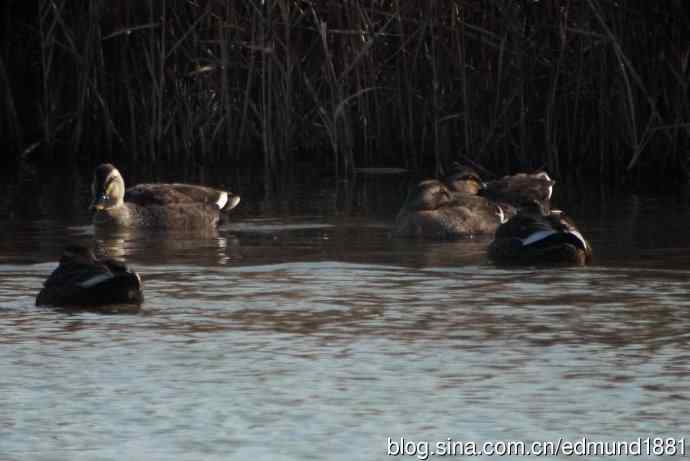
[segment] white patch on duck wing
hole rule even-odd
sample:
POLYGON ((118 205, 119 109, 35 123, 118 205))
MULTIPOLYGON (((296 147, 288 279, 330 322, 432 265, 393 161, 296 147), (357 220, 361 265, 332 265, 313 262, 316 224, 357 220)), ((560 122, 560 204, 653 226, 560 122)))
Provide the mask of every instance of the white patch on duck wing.
POLYGON ((222 210, 224 208, 228 201, 228 193, 224 191, 221 191, 220 195, 216 203, 218 207, 218 208, 222 210))
POLYGON ((229 202, 226 206, 226 211, 232 210, 233 209, 239 204, 241 199, 238 195, 233 195, 229 202))
POLYGON ((543 231, 538 231, 531 234, 526 238, 521 240, 524 247, 545 239, 553 235, 558 233, 558 231, 552 230, 541 230, 543 231))
POLYGON ((109 272, 105 273, 102 273, 94 276, 78 284, 81 288, 89 288, 114 278, 113 274, 109 272))
POLYGON ((140 275, 136 272, 132 270, 127 271, 128 274, 135 276, 138 282, 138 286, 141 287, 142 287, 143 283, 140 275))
MULTIPOLYGON (((559 231, 551 230, 544 230, 533 233, 526 238, 522 240, 523 247, 536 243, 545 239, 551 236, 559 233, 559 231)), ((587 242, 581 234, 576 230, 569 230, 564 232, 565 234, 569 234, 575 237, 582 245, 584 249, 588 248, 587 242)))
POLYGON ((501 224, 505 223, 507 220, 504 213, 503 208, 502 210, 501 206, 497 206, 499 220, 501 224))

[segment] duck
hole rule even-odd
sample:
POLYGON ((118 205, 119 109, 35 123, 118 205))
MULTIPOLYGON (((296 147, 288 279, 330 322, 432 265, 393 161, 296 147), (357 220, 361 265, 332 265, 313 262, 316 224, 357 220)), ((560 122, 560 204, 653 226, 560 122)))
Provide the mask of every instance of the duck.
POLYGON ((64 249, 58 266, 45 282, 36 299, 36 306, 81 307, 102 306, 112 304, 130 304, 139 305, 143 302, 142 283, 141 277, 122 262, 109 258, 97 259, 90 248, 78 245, 70 245, 64 249))
POLYGON ((400 237, 410 237, 440 239, 450 239, 487 234, 493 234, 499 225, 513 215, 515 211, 513 207, 495 203, 472 192, 476 187, 472 184, 477 179, 468 175, 465 179, 457 177, 450 183, 453 190, 448 186, 449 182, 433 179, 421 181, 410 190, 406 200, 396 219, 394 235, 400 237))
POLYGON ((591 263, 592 255, 592 249, 591 245, 577 228, 573 220, 560 210, 546 210, 538 200, 533 201, 521 207, 515 216, 497 228, 495 238, 488 247, 488 258, 497 264, 510 265, 516 264, 529 265, 552 264, 575 265, 585 265, 591 263))
POLYGON ((451 166, 449 175, 443 180, 451 191, 465 192, 482 196, 494 202, 508 204, 517 207, 535 200, 540 202, 548 210, 556 181, 550 177, 546 171, 540 170, 533 173, 519 173, 511 175, 506 175, 496 180, 484 181, 474 168, 454 161, 451 166))
POLYGON ((199 185, 175 183, 139 184, 126 190, 122 174, 113 164, 105 163, 96 167, 91 187, 93 199, 90 208, 93 213, 92 221, 96 227, 127 228, 131 227, 169 229, 189 229, 212 228, 218 225, 222 212, 226 212, 235 208, 240 203, 240 197, 230 192, 199 185))
POLYGON ((550 208, 550 202, 556 181, 551 178, 546 171, 540 171, 533 173, 519 173, 512 175, 507 175, 501 178, 483 183, 481 189, 478 194, 494 202, 504 202, 519 207, 537 201, 545 211, 550 208))
POLYGON ((472 168, 457 163, 453 163, 450 174, 444 178, 444 183, 450 191, 459 192, 475 195, 479 195, 482 190, 484 189, 485 185, 480 175, 472 168))
POLYGON ((475 169, 454 161, 448 175, 441 180, 426 180, 419 183, 410 191, 406 200, 396 219, 394 235, 404 237, 420 237, 440 239, 449 239, 469 236, 494 234, 498 226, 516 214, 518 208, 531 201, 538 201, 545 209, 550 209, 550 201, 555 181, 544 171, 508 175, 494 181, 484 182, 475 169))

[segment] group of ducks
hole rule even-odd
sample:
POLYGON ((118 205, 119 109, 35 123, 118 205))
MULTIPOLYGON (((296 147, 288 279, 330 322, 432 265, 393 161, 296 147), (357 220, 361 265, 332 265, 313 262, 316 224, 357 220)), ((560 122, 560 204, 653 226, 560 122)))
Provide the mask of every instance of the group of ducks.
MULTIPOLYGON (((454 164, 453 172, 443 180, 425 180, 413 187, 397 217, 394 236, 448 239, 478 235, 495 235, 488 249, 488 257, 498 264, 587 264, 591 259, 591 247, 569 218, 562 211, 551 209, 550 200, 555 182, 544 172, 529 174, 521 173, 485 183, 473 169, 454 164)), ((233 193, 204 186, 174 183, 168 184, 142 184, 126 189, 122 174, 111 164, 102 164, 96 168, 91 186, 93 222, 96 227, 110 229, 134 228, 191 230, 214 228, 226 213, 239 205, 240 197, 233 193)), ((89 247, 71 245, 64 250, 59 265, 46 281, 36 300, 36 305, 69 306, 100 306, 110 304, 140 304, 143 300, 141 277, 122 262, 107 258, 97 258, 89 247)))
POLYGON ((531 174, 521 173, 485 183, 473 169, 454 164, 454 171, 443 180, 426 180, 419 183, 410 192, 396 220, 395 234, 399 236, 448 239, 480 235, 495 235, 488 249, 488 258, 498 264, 563 264, 584 265, 591 261, 592 253, 591 246, 575 226, 574 222, 560 210, 552 209, 550 201, 555 183, 545 171, 531 174))
MULTIPOLYGON (((236 207, 240 201, 240 197, 233 193, 204 186, 174 183, 170 184, 142 184, 126 189, 123 177, 117 168, 111 164, 102 164, 95 169, 91 189, 93 200, 90 206, 93 223, 97 228, 114 230, 126 228, 196 230, 215 228, 226 212, 236 207)), ((69 306, 99 306, 111 304, 141 304, 143 297, 141 277, 121 262, 107 258, 97 258, 89 247, 71 245, 65 249, 56 270, 50 275, 36 299, 36 305, 69 306)))

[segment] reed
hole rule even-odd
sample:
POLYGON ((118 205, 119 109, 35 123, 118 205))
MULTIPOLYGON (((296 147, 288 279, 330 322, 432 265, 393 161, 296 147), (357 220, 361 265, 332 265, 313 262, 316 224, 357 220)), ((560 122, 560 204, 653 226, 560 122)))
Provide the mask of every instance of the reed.
POLYGON ((33 6, 13 1, 2 6, 4 30, 0 61, 0 104, 4 142, 11 149, 4 159, 87 161, 116 160, 222 163, 265 169, 267 183, 284 174, 296 174, 305 162, 343 177, 363 166, 400 166, 438 175, 454 160, 466 158, 498 173, 545 166, 556 176, 612 184, 674 183, 687 181, 690 140, 689 66, 690 6, 683 1, 543 0, 539 1, 481 0, 248 0, 241 2, 213 0, 40 0, 33 6))

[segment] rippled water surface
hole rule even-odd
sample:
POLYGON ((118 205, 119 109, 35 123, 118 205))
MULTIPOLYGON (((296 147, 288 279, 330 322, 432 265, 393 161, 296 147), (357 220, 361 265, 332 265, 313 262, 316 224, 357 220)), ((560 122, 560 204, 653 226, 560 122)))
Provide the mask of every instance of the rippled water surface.
POLYGON ((595 248, 595 264, 583 269, 497 269, 485 260, 486 239, 449 242, 417 242, 390 238, 390 229, 407 184, 401 176, 375 176, 344 183, 317 180, 294 185, 268 197, 251 180, 229 179, 226 184, 244 196, 242 204, 218 232, 206 235, 125 233, 101 235, 89 225, 85 179, 78 179, 61 200, 59 190, 40 189, 40 207, 22 198, 28 184, 12 185, 0 207, 0 375, 0 460, 306 460, 396 460, 386 455, 387 438, 421 441, 468 440, 574 440, 585 435, 595 440, 629 440, 646 436, 687 437, 690 431, 690 235, 690 207, 683 197, 628 197, 590 199, 563 193, 555 200, 574 217, 595 248), (35 296, 68 241, 93 245, 97 252, 126 259, 144 278, 146 299, 140 311, 72 312, 34 307, 35 296))

